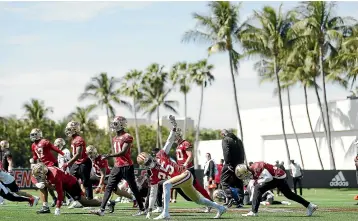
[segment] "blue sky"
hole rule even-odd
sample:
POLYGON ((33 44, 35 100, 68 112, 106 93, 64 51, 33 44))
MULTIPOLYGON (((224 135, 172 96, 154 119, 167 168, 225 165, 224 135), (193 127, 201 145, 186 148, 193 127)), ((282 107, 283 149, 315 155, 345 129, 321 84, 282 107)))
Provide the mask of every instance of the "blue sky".
MULTIPOLYGON (((180 40, 183 33, 195 25, 191 17, 192 12, 206 13, 206 2, 32 2, 0 2, 0 116, 15 114, 20 117, 25 113, 21 105, 32 98, 44 100, 47 105, 54 108, 54 112, 50 117, 60 119, 74 110, 76 106, 85 106, 92 101, 79 102, 78 97, 91 77, 101 72, 106 72, 110 75, 119 77, 131 69, 143 69, 151 63, 156 62, 169 67, 177 61, 193 62, 206 57, 206 45, 182 44, 180 40)), ((236 119, 232 88, 227 59, 226 55, 214 55, 208 60, 216 66, 214 73, 217 81, 206 91, 202 127, 213 128, 236 127, 236 119)), ((242 109, 262 108, 278 105, 278 100, 272 93, 274 86, 270 84, 259 85, 257 74, 252 67, 254 60, 243 60, 240 65, 240 75, 237 80, 239 100, 242 109)), ((279 6, 280 2, 243 2, 241 12, 242 20, 252 13, 253 9, 259 10, 265 5, 279 6)), ((188 115, 196 120, 198 112, 199 89, 193 88, 188 97, 188 115)), ((356 17, 358 2, 339 2, 337 11, 339 15, 356 17)), ((339 87, 329 85, 328 96, 330 100, 344 99, 348 93, 339 87)), ((302 89, 298 87, 291 92, 292 104, 299 104, 304 102, 302 89)), ((182 103, 178 109, 181 117, 183 117, 183 96, 175 91, 169 97, 182 103)), ((132 118, 132 113, 121 107, 116 107, 117 113, 132 118)), ((284 2, 284 10, 296 6, 296 2, 284 2)), ((309 102, 315 102, 315 98, 311 92, 309 102)), ((94 114, 103 115, 104 111, 98 110, 94 114)), ((162 115, 168 115, 167 111, 162 111, 162 115)))

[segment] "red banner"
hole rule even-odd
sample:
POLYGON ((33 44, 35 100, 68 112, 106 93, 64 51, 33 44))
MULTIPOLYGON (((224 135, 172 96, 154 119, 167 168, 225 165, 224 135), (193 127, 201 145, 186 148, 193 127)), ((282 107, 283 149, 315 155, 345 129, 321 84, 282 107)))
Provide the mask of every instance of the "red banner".
MULTIPOLYGON (((13 175, 17 184, 18 185, 20 189, 29 189, 34 188, 31 181, 31 169, 25 168, 23 169, 13 169, 13 175)), ((137 177, 140 173, 140 175, 144 175, 146 174, 146 170, 140 169, 135 169, 135 174, 137 177)))

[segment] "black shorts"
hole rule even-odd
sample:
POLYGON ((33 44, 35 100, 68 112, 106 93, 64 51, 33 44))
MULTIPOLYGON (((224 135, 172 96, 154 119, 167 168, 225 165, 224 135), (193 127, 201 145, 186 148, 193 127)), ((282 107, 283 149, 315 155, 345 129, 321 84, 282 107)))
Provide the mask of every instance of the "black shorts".
POLYGON ((10 191, 15 193, 19 192, 19 188, 16 183, 15 180, 11 183, 9 184, 2 184, 6 187, 10 190, 10 191))
POLYGON ((75 200, 80 200, 82 195, 82 190, 79 183, 77 181, 76 184, 75 184, 69 189, 67 189, 65 190, 67 194, 68 194, 75 200))
POLYGON ((74 176, 78 179, 81 179, 84 184, 88 181, 90 180, 91 173, 92 167, 92 161, 88 158, 86 161, 81 164, 77 164, 75 163, 71 166, 70 170, 70 174, 74 176))
POLYGON ((124 166, 122 167, 113 167, 109 176, 107 187, 108 189, 109 187, 112 191, 116 191, 118 187, 118 183, 123 179, 127 181, 128 184, 131 183, 137 184, 135 182, 134 167, 132 166, 124 166))

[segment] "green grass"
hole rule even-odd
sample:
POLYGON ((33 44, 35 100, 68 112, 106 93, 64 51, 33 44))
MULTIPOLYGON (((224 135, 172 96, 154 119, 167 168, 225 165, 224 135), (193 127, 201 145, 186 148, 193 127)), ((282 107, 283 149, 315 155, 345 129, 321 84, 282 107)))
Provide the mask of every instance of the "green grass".
MULTIPOLYGON (((353 200, 353 197, 358 194, 358 190, 342 190, 312 189, 310 190, 304 190, 304 197, 308 200, 313 202, 319 206, 319 210, 315 212, 313 217, 305 217, 305 209, 300 205, 293 203, 289 206, 276 205, 270 206, 260 206, 259 217, 242 217, 241 214, 247 212, 251 208, 247 206, 243 209, 231 209, 221 218, 224 220, 241 220, 248 219, 271 220, 306 220, 339 221, 358 220, 358 205, 353 205, 358 202, 353 200)), ((40 207, 41 202, 36 208, 28 207, 27 203, 14 203, 7 201, 6 204, 0 207, 0 220, 25 221, 44 221, 67 220, 71 221, 96 220, 110 221, 117 220, 124 220, 128 221, 135 220, 145 220, 145 217, 133 217, 130 215, 137 211, 131 207, 131 204, 117 204, 114 214, 107 214, 103 218, 88 214, 88 210, 80 209, 74 209, 70 210, 65 207, 61 209, 62 214, 58 217, 53 215, 54 209, 51 209, 52 214, 47 214, 37 215, 36 212, 40 207)), ((211 219, 216 214, 213 212, 208 214, 202 213, 202 207, 190 202, 186 202, 179 198, 178 203, 170 205, 171 220, 185 220, 200 221, 211 219)), ((34 191, 29 191, 29 193, 38 194, 34 191)), ((276 199, 285 199, 282 197, 276 197, 276 199)), ((153 213, 153 218, 157 215, 153 213)))

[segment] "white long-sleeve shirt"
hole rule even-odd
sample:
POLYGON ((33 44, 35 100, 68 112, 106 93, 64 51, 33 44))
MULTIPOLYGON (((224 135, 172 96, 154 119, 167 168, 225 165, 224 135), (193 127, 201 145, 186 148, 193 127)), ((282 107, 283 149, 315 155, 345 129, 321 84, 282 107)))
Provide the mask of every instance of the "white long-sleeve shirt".
POLYGON ((59 154, 58 155, 58 160, 59 168, 62 168, 63 164, 66 163, 71 160, 71 151, 70 153, 69 149, 65 148, 62 150, 64 154, 63 156, 59 154))

